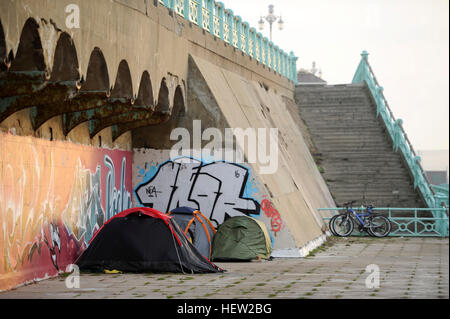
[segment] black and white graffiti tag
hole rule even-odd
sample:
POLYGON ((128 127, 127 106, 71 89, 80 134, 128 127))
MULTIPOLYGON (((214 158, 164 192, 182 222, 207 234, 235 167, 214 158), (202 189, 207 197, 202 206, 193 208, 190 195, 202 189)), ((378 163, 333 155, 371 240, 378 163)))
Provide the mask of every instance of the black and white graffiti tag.
POLYGON ((159 167, 156 173, 150 180, 136 188, 137 198, 142 205, 156 209, 163 212, 167 212, 177 207, 188 206, 199 210, 214 223, 218 226, 228 217, 244 215, 260 215, 260 204, 254 199, 244 197, 245 190, 249 177, 248 169, 240 165, 221 161, 205 164, 200 161, 185 157, 172 161, 166 162, 159 167))

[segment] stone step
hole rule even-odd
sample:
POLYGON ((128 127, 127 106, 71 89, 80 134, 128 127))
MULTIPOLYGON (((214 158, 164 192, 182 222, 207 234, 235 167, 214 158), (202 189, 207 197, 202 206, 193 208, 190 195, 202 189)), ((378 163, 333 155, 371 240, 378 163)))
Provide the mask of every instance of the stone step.
POLYGON ((410 205, 424 207, 423 203, 413 185, 413 181, 401 154, 393 150, 391 137, 387 133, 385 125, 376 114, 376 108, 368 90, 364 85, 348 86, 335 86, 310 87, 302 86, 296 88, 296 99, 298 103, 299 113, 307 128, 316 149, 315 159, 320 161, 319 166, 323 168, 323 176, 327 183, 331 192, 337 201, 345 201, 362 198, 379 203, 387 203, 391 206, 404 207, 410 205), (398 194, 392 194, 394 189, 398 194))
POLYGON ((325 177, 330 179, 354 180, 358 181, 363 178, 368 178, 366 179, 371 180, 375 178, 379 179, 383 178, 391 180, 399 179, 407 181, 411 180, 410 176, 405 173, 397 173, 393 170, 385 171, 386 170, 381 171, 375 169, 371 171, 347 168, 338 169, 324 168, 324 173, 325 177))
POLYGON ((357 135, 343 135, 337 134, 333 136, 328 135, 324 134, 314 134, 315 137, 321 139, 322 144, 340 144, 366 143, 370 142, 377 143, 382 144, 380 143, 386 144, 386 136, 381 136, 363 135, 365 134, 357 135))

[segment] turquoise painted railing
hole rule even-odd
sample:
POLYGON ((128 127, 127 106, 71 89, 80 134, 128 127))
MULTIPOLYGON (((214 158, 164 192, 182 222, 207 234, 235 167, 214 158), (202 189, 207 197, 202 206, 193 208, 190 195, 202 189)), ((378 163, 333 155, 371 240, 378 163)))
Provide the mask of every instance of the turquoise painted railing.
POLYGON ((288 54, 273 43, 266 37, 259 33, 239 16, 235 15, 232 10, 225 8, 223 3, 212 0, 157 0, 162 4, 187 20, 195 24, 236 48, 262 64, 297 84, 297 58, 292 51, 288 54))
MULTIPOLYGON (((377 116, 381 116, 388 132, 392 138, 394 150, 401 152, 409 168, 414 180, 414 187, 420 191, 426 203, 429 208, 438 208, 444 206, 441 197, 437 196, 427 179, 424 171, 421 165, 421 157, 417 155, 402 126, 403 121, 395 118, 383 93, 383 87, 380 86, 368 61, 368 53, 363 50, 361 62, 358 67, 352 82, 355 83, 366 83, 376 103, 377 109, 377 116)), ((433 211, 433 215, 437 218, 441 217, 442 212, 438 211, 433 211)))
POLYGON ((449 205, 449 187, 447 184, 446 186, 440 185, 442 186, 431 185, 431 186, 435 193, 435 198, 436 198, 438 202, 440 202, 444 203, 447 208, 449 205))
MULTIPOLYGON (((392 224, 392 230, 389 236, 392 237, 449 237, 449 229, 448 208, 374 208, 373 211, 380 213, 389 218, 392 224), (419 217, 419 212, 425 213, 428 212, 439 212, 440 217, 419 217), (402 216, 395 216, 400 214, 402 216)), ((319 211, 332 211, 334 215, 345 211, 345 208, 320 208, 319 211)), ((365 233, 361 233, 355 229, 352 235, 355 236, 369 236, 365 233)), ((355 212, 360 213, 364 212, 365 208, 361 207, 362 208, 353 208, 355 212)), ((331 217, 328 218, 322 218, 327 222, 331 217)))

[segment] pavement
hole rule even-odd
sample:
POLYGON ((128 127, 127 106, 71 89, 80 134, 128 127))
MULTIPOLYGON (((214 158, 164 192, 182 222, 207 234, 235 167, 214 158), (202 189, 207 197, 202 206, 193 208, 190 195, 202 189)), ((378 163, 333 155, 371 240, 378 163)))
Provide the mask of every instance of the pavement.
POLYGON ((270 261, 258 261, 242 263, 216 263, 227 271, 225 273, 192 275, 167 273, 163 274, 80 274, 80 288, 67 288, 66 283, 67 278, 62 276, 25 286, 6 292, 0 293, 0 299, 200 299, 302 299, 306 298, 321 299, 396 299, 410 298, 431 299, 449 299, 449 238, 387 238, 383 239, 365 238, 339 238, 331 237, 324 245, 314 251, 306 258, 277 258, 270 261))

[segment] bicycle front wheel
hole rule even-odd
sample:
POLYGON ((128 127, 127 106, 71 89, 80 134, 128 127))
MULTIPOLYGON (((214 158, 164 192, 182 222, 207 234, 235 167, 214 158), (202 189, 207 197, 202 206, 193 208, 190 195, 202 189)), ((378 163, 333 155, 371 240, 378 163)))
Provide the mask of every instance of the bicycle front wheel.
POLYGON ((375 237, 379 237, 380 238, 388 236, 391 231, 392 226, 388 218, 385 217, 380 215, 376 215, 376 216, 371 217, 369 221, 369 226, 370 234, 375 237))
POLYGON ((331 227, 334 231, 335 235, 341 237, 346 237, 350 235, 353 232, 354 226, 353 220, 346 214, 342 214, 335 216, 336 217, 331 220, 331 227))

